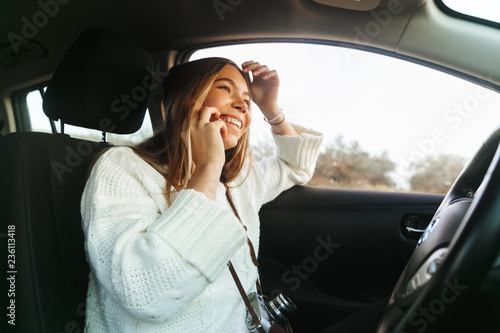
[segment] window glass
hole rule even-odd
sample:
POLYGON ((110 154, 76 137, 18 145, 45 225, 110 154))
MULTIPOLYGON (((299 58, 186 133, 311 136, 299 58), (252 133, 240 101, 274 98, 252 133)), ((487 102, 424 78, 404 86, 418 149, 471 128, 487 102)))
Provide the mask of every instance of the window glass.
MULTIPOLYGON (((28 110, 30 118, 32 131, 52 133, 50 121, 44 113, 42 107, 43 100, 39 91, 33 91, 27 94, 27 100, 28 110)), ((148 110, 147 110, 143 124, 140 130, 135 133, 127 135, 120 135, 111 133, 107 134, 107 141, 114 143, 116 145, 120 145, 135 144, 140 142, 146 138, 152 136, 153 132, 148 110)), ((101 141, 102 137, 102 132, 95 130, 88 129, 69 125, 64 125, 64 132, 72 137, 94 141, 101 141)), ((59 122, 55 122, 55 126, 58 132, 60 132, 60 126, 59 122)))
POLYGON ((500 23, 500 2, 497 0, 476 0, 472 1, 468 0, 442 0, 443 3, 449 8, 457 12, 467 15, 495 22, 500 23))
MULTIPOLYGON (((321 131, 326 136, 311 185, 363 189, 394 190, 445 193, 464 165, 491 131, 500 123, 500 94, 447 74, 405 61, 373 53, 323 45, 301 44, 246 44, 205 49, 194 52, 191 60, 211 56, 221 56, 229 58, 240 64, 247 60, 255 60, 278 71, 281 83, 279 103, 290 121, 321 131)), ((259 109, 254 105, 251 141, 256 159, 273 154, 273 146, 269 126, 263 121, 259 109)))

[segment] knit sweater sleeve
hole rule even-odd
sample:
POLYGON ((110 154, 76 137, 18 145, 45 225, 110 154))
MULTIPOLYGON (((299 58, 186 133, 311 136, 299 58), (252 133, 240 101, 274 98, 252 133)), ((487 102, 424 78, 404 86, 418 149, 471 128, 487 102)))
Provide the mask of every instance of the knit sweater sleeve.
POLYGON ((283 136, 273 133, 273 137, 277 146, 277 155, 270 158, 265 158, 253 166, 255 178, 255 201, 258 207, 274 199, 282 192, 295 185, 301 185, 305 184, 312 178, 323 137, 321 133, 296 125, 292 125, 299 135, 295 136, 283 136))
POLYGON ((191 190, 181 190, 168 209, 158 204, 158 197, 162 196, 162 189, 158 184, 158 175, 155 170, 128 148, 112 148, 99 159, 93 168, 82 197, 81 207, 88 260, 100 290, 100 294, 111 298, 137 319, 156 323, 166 321, 174 317, 200 294, 215 279, 238 248, 245 243, 245 232, 234 216, 201 193, 191 190))

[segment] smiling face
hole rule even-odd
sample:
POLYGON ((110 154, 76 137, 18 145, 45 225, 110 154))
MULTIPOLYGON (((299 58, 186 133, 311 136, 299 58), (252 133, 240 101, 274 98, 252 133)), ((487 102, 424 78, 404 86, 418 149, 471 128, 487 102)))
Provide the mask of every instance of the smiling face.
POLYGON ((227 137, 223 139, 224 145, 224 149, 227 150, 235 147, 242 136, 248 129, 252 119, 250 109, 250 97, 249 88, 245 79, 237 68, 231 65, 226 65, 219 73, 203 104, 208 107, 214 107, 218 109, 221 114, 220 118, 224 121, 227 127, 227 137))

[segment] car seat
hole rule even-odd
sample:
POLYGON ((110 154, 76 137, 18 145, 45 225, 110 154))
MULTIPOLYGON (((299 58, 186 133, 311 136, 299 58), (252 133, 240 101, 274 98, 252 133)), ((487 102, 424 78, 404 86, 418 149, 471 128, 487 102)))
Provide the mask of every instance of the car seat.
POLYGON ((84 238, 81 226, 80 202, 90 164, 97 154, 111 144, 105 142, 105 132, 124 134, 136 132, 142 125, 150 93, 146 84, 152 77, 152 60, 147 52, 135 44, 111 32, 98 28, 93 28, 84 32, 69 49, 58 66, 47 88, 43 104, 45 114, 52 120, 60 121, 62 129, 67 124, 103 131, 103 143, 72 138, 68 135, 31 132, 17 132, 6 135, 0 142, 0 191, 1 233, 8 234, 0 240, 5 253, 11 253, 16 261, 10 261, 7 270, 7 285, 3 292, 13 292, 1 306, 7 309, 7 318, 2 318, 2 325, 8 325, 1 332, 83 332, 85 317, 85 304, 89 270, 84 251, 84 238), (7 323, 14 317, 15 327, 7 323))

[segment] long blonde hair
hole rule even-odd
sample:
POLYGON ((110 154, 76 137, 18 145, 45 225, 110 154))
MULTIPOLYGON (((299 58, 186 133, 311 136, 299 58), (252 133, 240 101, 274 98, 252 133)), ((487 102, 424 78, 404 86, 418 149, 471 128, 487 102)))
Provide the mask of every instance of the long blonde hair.
MULTIPOLYGON (((190 135, 190 130, 193 123, 220 71, 227 65, 231 65, 238 69, 246 81, 250 92, 250 79, 248 75, 240 70, 236 64, 230 60, 222 58, 207 58, 175 66, 171 70, 164 83, 164 93, 163 100, 165 108, 164 121, 156 134, 133 148, 136 153, 163 175, 166 181, 166 196, 168 204, 172 204, 170 198, 171 193, 186 188, 193 172, 195 167, 192 160, 192 153, 190 135), (186 142, 182 141, 181 134, 183 124, 187 120, 186 142)), ((247 159, 251 164, 251 158, 249 148, 249 131, 247 130, 242 136, 234 148, 226 150, 226 161, 222 171, 221 180, 229 182, 235 179, 242 169, 247 159)))

